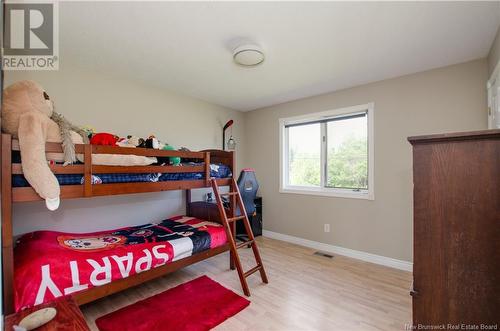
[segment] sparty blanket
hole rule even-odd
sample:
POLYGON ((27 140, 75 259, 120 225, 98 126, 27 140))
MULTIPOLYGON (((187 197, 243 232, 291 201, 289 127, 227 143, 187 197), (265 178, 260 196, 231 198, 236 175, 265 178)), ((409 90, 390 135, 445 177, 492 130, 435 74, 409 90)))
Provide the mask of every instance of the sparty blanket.
POLYGON ((208 249, 224 245, 226 241, 225 231, 221 224, 204 221, 190 217, 178 216, 155 223, 106 231, 82 234, 47 231, 39 231, 26 234, 20 238, 14 251, 15 271, 15 303, 16 311, 94 287, 107 284, 115 280, 128 277, 192 255, 208 249))

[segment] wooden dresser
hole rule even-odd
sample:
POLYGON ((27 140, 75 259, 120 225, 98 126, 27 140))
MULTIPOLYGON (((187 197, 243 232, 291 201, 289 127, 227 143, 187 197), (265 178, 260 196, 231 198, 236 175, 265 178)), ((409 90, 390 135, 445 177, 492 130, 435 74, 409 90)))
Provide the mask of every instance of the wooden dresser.
POLYGON ((495 325, 500 329, 500 130, 487 130, 473 132, 413 137, 407 138, 413 146, 414 218, 414 262, 413 273, 414 281, 411 293, 413 297, 413 325, 445 325, 449 329, 448 324, 495 325))

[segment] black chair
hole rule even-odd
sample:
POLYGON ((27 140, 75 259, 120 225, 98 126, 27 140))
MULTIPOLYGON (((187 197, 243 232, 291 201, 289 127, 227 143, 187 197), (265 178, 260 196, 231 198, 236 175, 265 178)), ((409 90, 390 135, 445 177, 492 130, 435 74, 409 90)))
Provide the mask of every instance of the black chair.
MULTIPOLYGON (((254 170, 250 168, 247 168, 242 170, 237 181, 237 183, 247 214, 249 217, 254 214, 256 209, 254 201, 256 197, 259 186, 254 170)), ((240 211, 238 209, 236 214, 240 215, 240 211)))
MULTIPOLYGON (((247 168, 242 170, 237 181, 237 183, 252 229, 255 236, 258 236, 262 234, 262 224, 261 203, 261 199, 257 197, 259 186, 254 170, 250 168, 247 168), (260 201, 260 205, 256 207, 256 201, 260 201)), ((241 222, 237 222, 237 239, 245 240, 245 231, 244 226, 241 222)), ((237 215, 241 215, 239 208, 235 211, 237 215)))

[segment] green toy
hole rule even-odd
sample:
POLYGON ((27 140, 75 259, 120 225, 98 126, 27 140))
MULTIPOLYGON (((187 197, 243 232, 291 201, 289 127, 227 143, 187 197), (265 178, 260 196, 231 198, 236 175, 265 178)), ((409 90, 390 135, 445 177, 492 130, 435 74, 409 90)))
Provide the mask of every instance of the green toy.
MULTIPOLYGON (((176 166, 180 165, 181 161, 181 158, 179 157, 170 157, 170 163, 176 166)), ((172 146, 167 144, 161 149, 166 150, 174 150, 176 149, 172 146)))

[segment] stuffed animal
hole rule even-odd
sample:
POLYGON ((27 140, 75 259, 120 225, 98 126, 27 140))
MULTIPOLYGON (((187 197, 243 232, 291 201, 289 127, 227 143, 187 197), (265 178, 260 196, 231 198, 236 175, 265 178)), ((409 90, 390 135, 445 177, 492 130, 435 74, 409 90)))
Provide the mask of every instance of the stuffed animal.
POLYGON ((86 134, 86 136, 90 139, 95 133, 95 129, 93 127, 87 126, 83 126, 82 129, 86 134))
POLYGON ((153 135, 150 135, 145 141, 145 148, 156 149, 161 149, 160 141, 153 135))
POLYGON ((117 145, 121 147, 128 147, 135 148, 136 146, 130 143, 128 139, 126 138, 119 138, 115 145, 117 145))
POLYGON ((167 144, 168 146, 168 144, 161 142, 163 141, 158 141, 158 148, 159 150, 163 150, 163 149, 167 144))
MULTIPOLYGON (((51 119, 53 112, 53 104, 49 96, 40 85, 33 81, 20 81, 6 88, 3 92, 3 102, 1 115, 3 131, 10 134, 19 139, 22 163, 23 174, 35 191, 44 199, 49 210, 54 210, 58 208, 59 204, 60 187, 56 178, 49 168, 45 153, 45 142, 63 142, 63 149, 72 148, 74 156, 74 143, 83 143, 84 139, 74 131, 69 129, 74 127, 64 119, 58 118, 65 127, 60 129, 57 123, 51 119)), ((67 156, 65 151, 65 162, 67 156)))
MULTIPOLYGON (((185 147, 182 147, 177 150, 185 152, 190 152, 191 150, 185 147)), ((182 163, 183 162, 190 162, 190 159, 185 158, 181 158, 180 162, 182 163)))
MULTIPOLYGON (((87 134, 83 129, 76 126, 72 124, 62 115, 54 111, 53 112, 50 118, 57 124, 60 131, 60 136, 62 141, 62 145, 64 154, 64 165, 68 165, 73 163, 77 161, 75 150, 74 142, 72 138, 72 131, 77 132, 83 139, 83 143, 89 143, 88 139, 87 134)), ((45 93, 44 97, 50 97, 45 93)))
MULTIPOLYGON (((169 162, 173 165, 177 166, 180 165, 181 161, 181 158, 179 157, 170 157, 169 160, 169 162)), ((163 147, 163 150, 175 150, 174 146, 168 145, 168 144, 163 147)))
POLYGON ((149 136, 145 141, 145 148, 154 149, 158 149, 159 143, 157 139, 153 136, 149 136))
POLYGON ((96 133, 98 134, 94 134, 90 140, 91 145, 99 145, 116 146, 119 138, 115 135, 108 133, 96 133))
POLYGON ((137 136, 128 135, 127 138, 127 142, 132 145, 138 147, 144 146, 145 142, 143 138, 135 137, 137 136))

